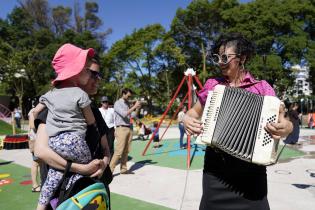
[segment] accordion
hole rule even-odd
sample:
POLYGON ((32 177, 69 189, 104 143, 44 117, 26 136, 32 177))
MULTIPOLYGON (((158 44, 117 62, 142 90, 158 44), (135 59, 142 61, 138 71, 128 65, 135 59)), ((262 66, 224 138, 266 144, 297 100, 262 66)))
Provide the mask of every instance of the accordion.
POLYGON ((223 151, 235 157, 245 161, 260 165, 269 165, 277 162, 277 151, 279 141, 273 139, 269 133, 264 128, 266 123, 277 122, 279 113, 280 101, 278 98, 271 96, 261 96, 239 88, 231 87, 226 87, 222 85, 217 85, 214 90, 209 92, 202 116, 203 132, 196 138, 196 143, 205 144, 223 151))

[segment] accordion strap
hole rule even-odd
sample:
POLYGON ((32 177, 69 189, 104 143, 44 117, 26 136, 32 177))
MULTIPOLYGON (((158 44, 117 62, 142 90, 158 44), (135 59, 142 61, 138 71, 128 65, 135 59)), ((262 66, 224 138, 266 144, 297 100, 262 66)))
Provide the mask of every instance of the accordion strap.
POLYGON ((246 84, 239 86, 239 88, 247 88, 253 85, 260 83, 262 81, 257 81, 252 83, 246 84))
POLYGON ((61 187, 60 185, 60 190, 58 198, 58 205, 60 204, 59 202, 63 200, 66 191, 66 187, 70 178, 69 174, 72 163, 72 161, 68 160, 67 161, 67 162, 63 176, 61 180, 60 179, 61 187))

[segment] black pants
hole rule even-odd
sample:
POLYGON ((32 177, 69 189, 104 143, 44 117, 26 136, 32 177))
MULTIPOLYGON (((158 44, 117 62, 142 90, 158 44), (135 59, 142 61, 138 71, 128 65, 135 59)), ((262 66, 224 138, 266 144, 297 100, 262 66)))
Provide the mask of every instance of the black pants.
POLYGON ((247 174, 242 175, 236 174, 223 174, 203 173, 203 193, 200 205, 199 210, 269 210, 269 204, 267 198, 267 181, 266 176, 258 174, 259 175, 247 174))

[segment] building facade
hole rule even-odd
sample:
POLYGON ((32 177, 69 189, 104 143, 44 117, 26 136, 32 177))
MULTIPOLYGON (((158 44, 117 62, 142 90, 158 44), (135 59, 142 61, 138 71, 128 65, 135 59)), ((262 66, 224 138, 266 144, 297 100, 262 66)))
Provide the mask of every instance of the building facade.
POLYGON ((295 79, 293 88, 292 93, 293 97, 305 96, 309 96, 312 95, 312 88, 309 79, 309 69, 307 66, 293 65, 292 68, 293 75, 295 79))

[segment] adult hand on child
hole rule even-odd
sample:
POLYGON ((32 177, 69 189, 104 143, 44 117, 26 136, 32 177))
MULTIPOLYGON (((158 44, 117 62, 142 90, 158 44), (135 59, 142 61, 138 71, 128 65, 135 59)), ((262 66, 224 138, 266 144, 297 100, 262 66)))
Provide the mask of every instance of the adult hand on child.
POLYGON ((107 158, 105 158, 103 159, 99 159, 98 162, 98 167, 97 171, 94 172, 94 173, 89 176, 92 177, 96 177, 100 178, 103 174, 103 173, 106 168, 108 164, 108 162, 109 161, 103 160, 107 158))
POLYGON ((79 171, 78 172, 83 175, 88 175, 92 176, 93 174, 97 173, 98 169, 99 171, 100 165, 100 160, 96 159, 95 159, 90 162, 90 163, 83 165, 80 164, 81 166, 79 171))

